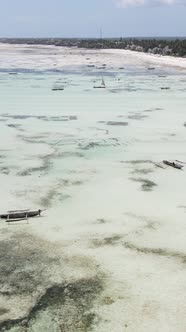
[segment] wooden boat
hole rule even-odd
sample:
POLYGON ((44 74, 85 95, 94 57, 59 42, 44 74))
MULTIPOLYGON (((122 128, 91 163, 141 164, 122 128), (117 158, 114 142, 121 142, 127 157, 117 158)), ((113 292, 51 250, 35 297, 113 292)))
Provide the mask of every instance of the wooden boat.
POLYGON ((8 211, 8 213, 12 213, 23 212, 27 212, 31 210, 29 209, 25 209, 27 210, 12 210, 8 211))
POLYGON ((94 86, 94 88, 106 88, 105 82, 103 78, 102 79, 101 85, 97 86, 94 86))
POLYGON ((62 87, 56 87, 52 88, 52 91, 63 91, 65 89, 62 87))
POLYGON ((64 89, 64 85, 62 85, 57 83, 53 85, 52 90, 53 91, 63 91, 64 89))
POLYGON ((174 168, 179 169, 181 170, 183 167, 184 166, 175 162, 171 162, 166 160, 163 160, 163 163, 166 165, 170 166, 174 168))
POLYGON ((42 210, 38 209, 40 210, 32 210, 34 211, 26 210, 22 210, 8 211, 7 213, 3 214, 0 215, 0 219, 3 219, 7 221, 7 222, 11 222, 20 220, 24 220, 30 218, 36 217, 41 215, 42 210))

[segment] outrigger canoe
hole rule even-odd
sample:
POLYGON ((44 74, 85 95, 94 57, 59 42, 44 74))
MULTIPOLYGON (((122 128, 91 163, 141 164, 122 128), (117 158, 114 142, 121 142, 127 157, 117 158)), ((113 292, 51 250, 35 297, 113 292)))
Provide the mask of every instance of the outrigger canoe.
POLYGON ((31 210, 22 210, 8 211, 7 213, 3 214, 0 215, 0 219, 4 219, 8 222, 22 220, 34 217, 40 216, 42 211, 42 210, 38 209, 40 210, 29 211, 31 210))
POLYGON ((170 166, 174 168, 179 169, 181 170, 184 166, 175 162, 171 162, 166 160, 163 160, 163 163, 166 165, 170 166))

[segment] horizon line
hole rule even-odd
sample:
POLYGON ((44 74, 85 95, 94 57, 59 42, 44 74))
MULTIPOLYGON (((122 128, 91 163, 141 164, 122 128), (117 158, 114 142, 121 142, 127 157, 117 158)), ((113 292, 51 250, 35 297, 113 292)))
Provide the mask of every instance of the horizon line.
POLYGON ((0 40, 5 39, 94 39, 98 40, 111 39, 123 39, 138 38, 142 38, 140 39, 146 38, 144 39, 150 38, 148 39, 157 38, 178 38, 178 39, 182 38, 186 38, 186 34, 185 36, 179 36, 175 35, 169 36, 165 36, 161 35, 163 36, 120 36, 110 37, 112 36, 104 37, 79 37, 58 37, 60 36, 52 37, 53 36, 44 37, 40 36, 39 38, 38 36, 36 37, 16 37, 15 36, 9 37, 0 37, 0 40))

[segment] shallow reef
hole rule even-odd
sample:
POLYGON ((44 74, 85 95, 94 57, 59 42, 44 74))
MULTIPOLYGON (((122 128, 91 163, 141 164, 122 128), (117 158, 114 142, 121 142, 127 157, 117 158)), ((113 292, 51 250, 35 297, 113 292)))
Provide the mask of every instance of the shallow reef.
MULTIPOLYGON (((53 245, 45 241, 25 233, 20 233, 0 242, 0 296, 4 298, 4 305, 0 307, 0 331, 7 331, 25 332, 38 331, 57 331, 61 332, 90 331, 92 324, 96 324, 97 318, 93 310, 94 302, 101 294, 103 290, 103 283, 98 271, 95 275, 89 276, 70 281, 63 278, 62 266, 70 262, 69 258, 65 260, 65 257, 59 258, 55 250, 53 245), (7 304, 9 300, 15 299, 16 303, 20 300, 20 305, 16 314, 16 307, 10 308, 7 304), (61 282, 52 282, 53 277, 55 278, 55 272, 60 267, 61 282)), ((78 255, 75 260, 78 261, 78 255)))

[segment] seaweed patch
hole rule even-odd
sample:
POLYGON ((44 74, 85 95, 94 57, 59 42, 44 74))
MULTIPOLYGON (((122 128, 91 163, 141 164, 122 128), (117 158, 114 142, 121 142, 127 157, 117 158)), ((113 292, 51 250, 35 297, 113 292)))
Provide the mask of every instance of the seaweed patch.
POLYGON ((142 169, 135 169, 130 173, 133 174, 142 174, 143 175, 148 174, 153 172, 154 170, 150 168, 145 168, 147 169, 144 168, 142 169))
POLYGON ((106 219, 102 218, 98 218, 96 222, 96 223, 100 224, 104 224, 108 222, 106 219))
POLYGON ((24 295, 29 294, 35 291, 37 287, 41 282, 41 277, 44 283, 46 272, 46 264, 56 264, 58 259, 45 255, 43 249, 43 244, 41 240, 38 240, 29 235, 23 233, 16 236, 12 236, 11 238, 6 240, 0 241, 0 294, 7 296, 20 295, 24 295), (38 267, 38 262, 40 263, 38 267))
POLYGON ((10 173, 10 169, 7 167, 0 167, 0 173, 4 174, 5 175, 9 175, 10 173))
POLYGON ((97 248, 97 247, 108 246, 113 246, 118 244, 122 237, 123 236, 118 235, 114 235, 112 236, 106 237, 102 239, 93 239, 91 242, 92 245, 97 248))
POLYGON ((65 188, 66 188, 70 186, 78 186, 83 184, 85 182, 78 180, 71 181, 67 179, 62 179, 57 184, 52 187, 43 195, 42 194, 39 200, 40 204, 42 207, 47 208, 52 207, 54 200, 60 202, 62 202, 67 199, 70 198, 70 195, 69 195, 64 192, 65 188))
POLYGON ((8 313, 10 311, 8 309, 0 307, 0 316, 8 313))
POLYGON ((20 332, 32 331, 35 325, 45 311, 50 310, 49 318, 52 324, 52 328, 64 332, 74 332, 79 331, 84 332, 88 332, 95 321, 96 316, 94 312, 92 312, 92 308, 94 301, 101 292, 103 288, 102 283, 97 277, 89 279, 82 279, 67 285, 65 284, 57 284, 49 287, 31 309, 28 314, 28 315, 18 319, 7 320, 0 323, 0 328, 7 331, 14 327, 18 327, 20 332))
POLYGON ((106 124, 110 126, 128 126, 128 122, 114 121, 108 121, 106 124))
POLYGON ((142 160, 138 159, 140 160, 132 160, 126 161, 122 161, 122 163, 131 164, 135 164, 133 165, 137 164, 141 164, 152 163, 152 161, 147 159, 148 160, 142 160))
POLYGON ((141 178, 130 178, 130 180, 141 183, 141 189, 144 191, 152 191, 155 186, 156 186, 158 185, 154 182, 150 180, 141 178))
POLYGON ((142 115, 138 113, 134 113, 128 116, 129 119, 139 120, 142 120, 148 117, 147 115, 142 115))
POLYGON ((48 173, 49 169, 51 168, 52 164, 50 160, 50 158, 43 158, 43 163, 42 165, 38 167, 34 167, 26 169, 17 173, 18 176, 27 176, 31 175, 36 172, 43 173, 43 175, 48 173))
POLYGON ((79 148, 83 150, 87 150, 98 147, 107 147, 112 145, 114 144, 110 144, 108 143, 104 140, 102 141, 94 141, 87 143, 84 144, 80 143, 78 145, 79 148))
POLYGON ((21 125, 19 124, 7 124, 8 127, 16 129, 20 129, 21 125))
POLYGON ((182 252, 171 251, 167 249, 157 248, 140 247, 130 242, 124 242, 123 245, 125 248, 136 251, 140 253, 146 254, 150 254, 154 255, 161 256, 169 258, 175 258, 180 259, 185 265, 186 261, 186 254, 180 253, 182 252))
POLYGON ((52 207, 54 200, 63 201, 68 198, 70 197, 70 196, 61 192, 56 188, 54 186, 54 188, 47 191, 45 195, 41 196, 39 200, 40 203, 43 208, 48 208, 52 207))
POLYGON ((47 121, 64 121, 77 120, 77 116, 75 115, 65 116, 53 116, 31 115, 16 115, 6 114, 2 114, 1 117, 7 119, 24 120, 33 119, 47 121))
MULTIPOLYGON (((88 332, 91 328, 93 324, 96 324, 97 318, 93 310, 94 304, 103 289, 103 282, 96 270, 96 274, 91 277, 76 279, 68 282, 61 276, 62 281, 57 283, 52 281, 52 274, 61 263, 61 258, 57 258, 56 251, 52 249, 54 245, 25 233, 18 234, 20 235, 15 235, 8 239, 0 242, 0 294, 6 299, 13 298, 17 301, 21 299, 20 305, 17 307, 18 311, 12 311, 6 308, 6 300, 4 307, 0 308, 0 331, 6 331, 13 329, 20 332, 30 332, 34 330, 38 330, 38 324, 44 328, 45 320, 41 315, 47 315, 47 320, 46 324, 50 324, 52 330, 67 332, 72 332, 81 331, 88 332), (23 307, 21 312, 21 305, 23 307)), ((70 264, 72 260, 63 258, 63 264, 70 264)), ((76 263, 78 261, 76 256, 76 263)))

